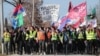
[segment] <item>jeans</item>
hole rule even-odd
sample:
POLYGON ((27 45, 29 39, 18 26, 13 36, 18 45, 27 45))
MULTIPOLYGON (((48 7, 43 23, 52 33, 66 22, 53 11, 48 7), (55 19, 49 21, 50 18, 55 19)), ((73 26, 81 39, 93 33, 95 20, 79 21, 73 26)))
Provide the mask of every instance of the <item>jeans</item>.
POLYGON ((87 43, 87 53, 90 54, 91 53, 92 55, 92 43, 93 41, 92 40, 88 40, 87 43))
POLYGON ((17 46, 18 54, 22 54, 23 52, 23 42, 21 41, 20 40, 17 44, 17 46))
POLYGON ((10 42, 8 41, 9 42, 4 42, 4 50, 6 54, 8 54, 10 50, 9 51, 10 47, 10 42))
POLYGON ((68 53, 68 43, 69 42, 65 41, 63 43, 63 53, 66 54, 68 53))
POLYGON ((31 53, 35 52, 34 51, 34 43, 35 45, 34 40, 33 38, 30 38, 29 41, 30 46, 29 44, 31 53))
POLYGON ((43 40, 39 40, 39 53, 43 53, 45 50, 45 42, 43 40))
POLYGON ((84 53, 85 49, 85 46, 84 39, 78 39, 78 45, 77 43, 78 47, 78 53, 82 53, 80 54, 84 53))
POLYGON ((54 55, 57 51, 57 40, 53 40, 52 43, 52 47, 54 55))
POLYGON ((11 41, 10 44, 10 51, 11 53, 15 53, 15 45, 14 41, 11 41))

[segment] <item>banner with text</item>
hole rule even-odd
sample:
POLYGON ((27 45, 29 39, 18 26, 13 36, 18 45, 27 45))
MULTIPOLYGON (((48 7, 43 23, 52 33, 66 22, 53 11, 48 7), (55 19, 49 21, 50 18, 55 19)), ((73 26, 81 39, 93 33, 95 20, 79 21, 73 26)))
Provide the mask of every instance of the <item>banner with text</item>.
POLYGON ((47 4, 49 5, 44 5, 40 7, 40 14, 42 17, 43 22, 49 21, 50 22, 56 22, 58 19, 59 14, 58 16, 59 12, 59 7, 61 6, 54 4, 47 4))

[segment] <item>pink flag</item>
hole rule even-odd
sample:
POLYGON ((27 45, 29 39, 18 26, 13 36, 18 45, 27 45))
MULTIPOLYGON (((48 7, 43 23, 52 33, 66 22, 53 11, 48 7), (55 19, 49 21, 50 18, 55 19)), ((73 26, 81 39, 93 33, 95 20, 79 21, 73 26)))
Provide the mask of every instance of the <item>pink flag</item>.
POLYGON ((81 23, 85 21, 83 20, 86 15, 86 2, 84 2, 80 4, 72 9, 71 10, 69 13, 67 17, 69 18, 73 21, 73 25, 76 29, 80 24, 81 23))

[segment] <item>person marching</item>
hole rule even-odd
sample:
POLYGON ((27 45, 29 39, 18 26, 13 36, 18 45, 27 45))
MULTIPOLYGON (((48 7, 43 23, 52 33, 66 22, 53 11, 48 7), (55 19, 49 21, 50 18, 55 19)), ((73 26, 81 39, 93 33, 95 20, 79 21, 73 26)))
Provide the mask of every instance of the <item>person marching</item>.
POLYGON ((66 54, 68 53, 68 32, 64 27, 62 32, 63 40, 63 53, 66 54))
POLYGON ((3 37, 4 43, 4 50, 7 55, 9 54, 10 44, 10 37, 11 37, 9 32, 8 29, 5 29, 3 36, 4 38, 3 37))
POLYGON ((94 48, 93 45, 95 38, 96 40, 94 29, 89 27, 88 27, 86 31, 86 35, 87 45, 87 52, 88 54, 92 54, 93 49, 91 48, 94 48))
POLYGON ((57 44, 58 36, 56 31, 53 27, 52 29, 52 34, 51 32, 52 36, 51 39, 52 43, 52 47, 53 51, 52 50, 53 54, 56 54, 57 52, 57 44))
POLYGON ((10 51, 11 53, 15 53, 15 33, 13 28, 11 28, 10 31, 11 36, 10 41, 10 51))
POLYGON ((21 55, 23 54, 23 49, 24 45, 23 47, 24 42, 24 38, 22 29, 20 28, 18 28, 18 32, 16 33, 16 37, 17 49, 17 53, 21 55))
POLYGON ((37 46, 36 48, 37 44, 36 39, 37 35, 37 31, 36 28, 33 28, 33 43, 34 47, 33 45, 34 49, 34 52, 38 53, 37 52, 37 46))
MULTIPOLYGON (((100 43, 100 28, 98 27, 98 29, 96 29, 96 32, 97 32, 97 51, 98 51, 98 48, 100 48, 100 44, 99 43, 100 43)), ((98 53, 98 52, 97 52, 98 53)))
POLYGON ((38 32, 37 33, 37 40, 39 44, 39 53, 41 54, 45 54, 45 48, 44 50, 45 42, 44 44, 45 40, 45 34, 42 27, 40 27, 38 32))
POLYGON ((47 51, 46 49, 47 54, 52 54, 51 50, 52 52, 52 48, 51 37, 51 29, 49 28, 47 28, 47 33, 46 31, 47 39, 47 51))
POLYGON ((73 33, 73 27, 70 27, 69 32, 69 36, 68 41, 69 39, 68 44, 68 52, 71 53, 73 52, 73 42, 74 34, 73 36, 74 31, 73 33))
POLYGON ((98 42, 97 31, 96 30, 98 29, 94 28, 93 31, 94 31, 94 35, 93 44, 92 42, 93 49, 91 50, 93 50, 92 54, 98 54, 98 42))
POLYGON ((29 30, 27 28, 25 31, 25 54, 30 54, 31 52, 30 53, 30 48, 29 37, 29 30))
POLYGON ((77 33, 76 28, 73 28, 73 29, 71 32, 72 37, 71 35, 72 38, 72 51, 73 53, 77 53, 77 33))
POLYGON ((77 43, 78 47, 78 53, 79 53, 83 54, 85 50, 85 46, 84 39, 85 41, 84 34, 84 33, 82 29, 80 28, 78 31, 78 43, 77 41, 78 45, 77 43))
POLYGON ((62 51, 63 53, 63 36, 60 30, 57 29, 56 31, 58 39, 57 37, 57 53, 59 53, 59 55, 62 51))
POLYGON ((34 40, 35 42, 34 37, 35 37, 34 34, 33 27, 30 27, 29 30, 29 37, 30 49, 31 53, 33 53, 34 49, 34 40))

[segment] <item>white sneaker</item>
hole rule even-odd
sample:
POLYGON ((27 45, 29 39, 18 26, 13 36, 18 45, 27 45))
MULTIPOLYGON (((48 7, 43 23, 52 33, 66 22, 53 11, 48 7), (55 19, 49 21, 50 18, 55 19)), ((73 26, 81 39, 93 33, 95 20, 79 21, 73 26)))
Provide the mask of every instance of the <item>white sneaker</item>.
POLYGON ((38 55, 39 55, 39 53, 35 53, 38 55))
POLYGON ((33 55, 33 53, 30 54, 33 55))
POLYGON ((45 51, 43 54, 44 55, 46 55, 45 51))
POLYGON ((42 55, 42 53, 39 54, 42 55))

